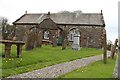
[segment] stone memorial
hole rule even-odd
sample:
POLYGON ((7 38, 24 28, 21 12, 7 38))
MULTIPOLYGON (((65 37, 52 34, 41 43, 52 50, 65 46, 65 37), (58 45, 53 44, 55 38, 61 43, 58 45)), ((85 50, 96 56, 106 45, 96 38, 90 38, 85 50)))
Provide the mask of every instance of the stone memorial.
POLYGON ((72 49, 76 50, 80 50, 80 35, 78 30, 76 30, 76 34, 74 35, 73 46, 72 44, 72 49))

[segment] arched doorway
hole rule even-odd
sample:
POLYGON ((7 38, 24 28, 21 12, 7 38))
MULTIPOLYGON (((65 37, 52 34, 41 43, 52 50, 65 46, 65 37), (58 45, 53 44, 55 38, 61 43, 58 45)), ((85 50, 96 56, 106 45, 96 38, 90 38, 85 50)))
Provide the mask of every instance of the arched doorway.
MULTIPOLYGON (((69 42, 69 45, 72 45, 74 40, 74 36, 79 35, 80 37, 80 34, 79 29, 74 28, 70 30, 68 38, 69 42)), ((80 45, 80 41, 81 41, 79 36, 79 43, 80 45)))

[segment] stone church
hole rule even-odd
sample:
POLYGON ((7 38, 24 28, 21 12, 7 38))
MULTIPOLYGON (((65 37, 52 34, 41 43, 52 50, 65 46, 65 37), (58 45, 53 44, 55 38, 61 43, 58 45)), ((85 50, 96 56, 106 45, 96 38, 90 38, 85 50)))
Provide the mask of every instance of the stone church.
MULTIPOLYGON (((42 31, 41 34, 37 33, 37 37, 38 39, 40 35, 41 36, 42 44, 51 44, 55 42, 56 39, 59 46, 64 41, 63 38, 67 40, 67 45, 72 45, 74 39, 74 35, 79 33, 80 37, 79 38, 80 46, 84 47, 97 48, 102 48, 103 46, 103 30, 105 30, 105 24, 102 11, 100 12, 102 13, 49 13, 51 12, 45 13, 27 13, 27 12, 19 18, 14 22, 13 23, 15 27, 15 34, 16 40, 22 41, 26 41, 26 33, 32 31, 34 32, 34 30, 40 30, 42 31)), ((34 39, 34 36, 33 37, 34 39)))

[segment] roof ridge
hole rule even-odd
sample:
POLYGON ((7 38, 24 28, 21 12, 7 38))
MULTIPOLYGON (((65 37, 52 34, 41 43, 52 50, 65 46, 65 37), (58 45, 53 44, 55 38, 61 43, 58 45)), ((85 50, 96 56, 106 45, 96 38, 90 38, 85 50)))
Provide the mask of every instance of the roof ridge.
MULTIPOLYGON (((52 14, 102 14, 100 13, 49 13, 52 14)), ((47 13, 27 13, 28 15, 32 15, 43 14, 49 14, 47 13)))
POLYGON ((104 16, 100 13, 51 13, 51 16, 47 15, 49 13, 27 13, 25 14, 17 20, 14 22, 12 23, 19 24, 23 24, 21 23, 26 24, 24 23, 28 24, 26 23, 30 24, 28 23, 32 24, 30 23, 35 24, 33 23, 38 24, 39 23, 46 18, 49 18, 50 17, 55 23, 60 24, 58 23, 63 24, 80 24, 78 25, 83 24, 87 24, 85 25, 89 24, 88 25, 92 24, 101 25, 106 24, 102 22, 105 20, 100 16, 104 16), (42 17, 40 16, 45 15, 42 17))
POLYGON ((101 14, 99 13, 57 13, 60 14, 101 14))
POLYGON ((48 14, 46 13, 28 13, 25 15, 32 15, 43 14, 48 14))

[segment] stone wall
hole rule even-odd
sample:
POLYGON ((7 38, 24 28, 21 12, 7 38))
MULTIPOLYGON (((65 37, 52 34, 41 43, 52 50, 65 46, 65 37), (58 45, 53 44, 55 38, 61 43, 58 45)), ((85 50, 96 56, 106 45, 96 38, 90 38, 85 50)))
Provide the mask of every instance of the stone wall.
POLYGON ((84 46, 95 48, 102 48, 103 44, 103 27, 100 27, 96 26, 98 27, 94 26, 80 26, 77 28, 79 28, 81 35, 81 46, 82 46, 86 47, 84 46))
POLYGON ((83 47, 100 48, 104 47, 103 46, 103 31, 104 27, 96 26, 80 26, 66 25, 60 25, 58 26, 62 29, 66 29, 68 32, 69 35, 70 30, 75 29, 73 28, 78 29, 79 29, 80 37, 80 45, 83 47))
MULTIPOLYGON (((103 46, 103 31, 104 27, 96 26, 81 26, 67 25, 58 25, 59 29, 68 31, 66 33, 68 36, 70 31, 70 30, 75 28, 78 29, 79 29, 80 35, 80 46, 85 47, 98 48, 102 48, 103 46)), ((26 30, 27 32, 30 28, 35 27, 37 26, 35 25, 16 25, 16 32, 15 30, 16 36, 16 40, 23 41, 25 41, 25 36, 26 30)), ((53 32, 55 31, 49 31, 52 32, 53 34, 57 31, 53 32)), ((54 35, 50 35, 50 37, 52 36, 54 35)), ((55 38, 57 37, 56 35, 55 38)), ((50 39, 51 41, 51 38, 50 39)))

